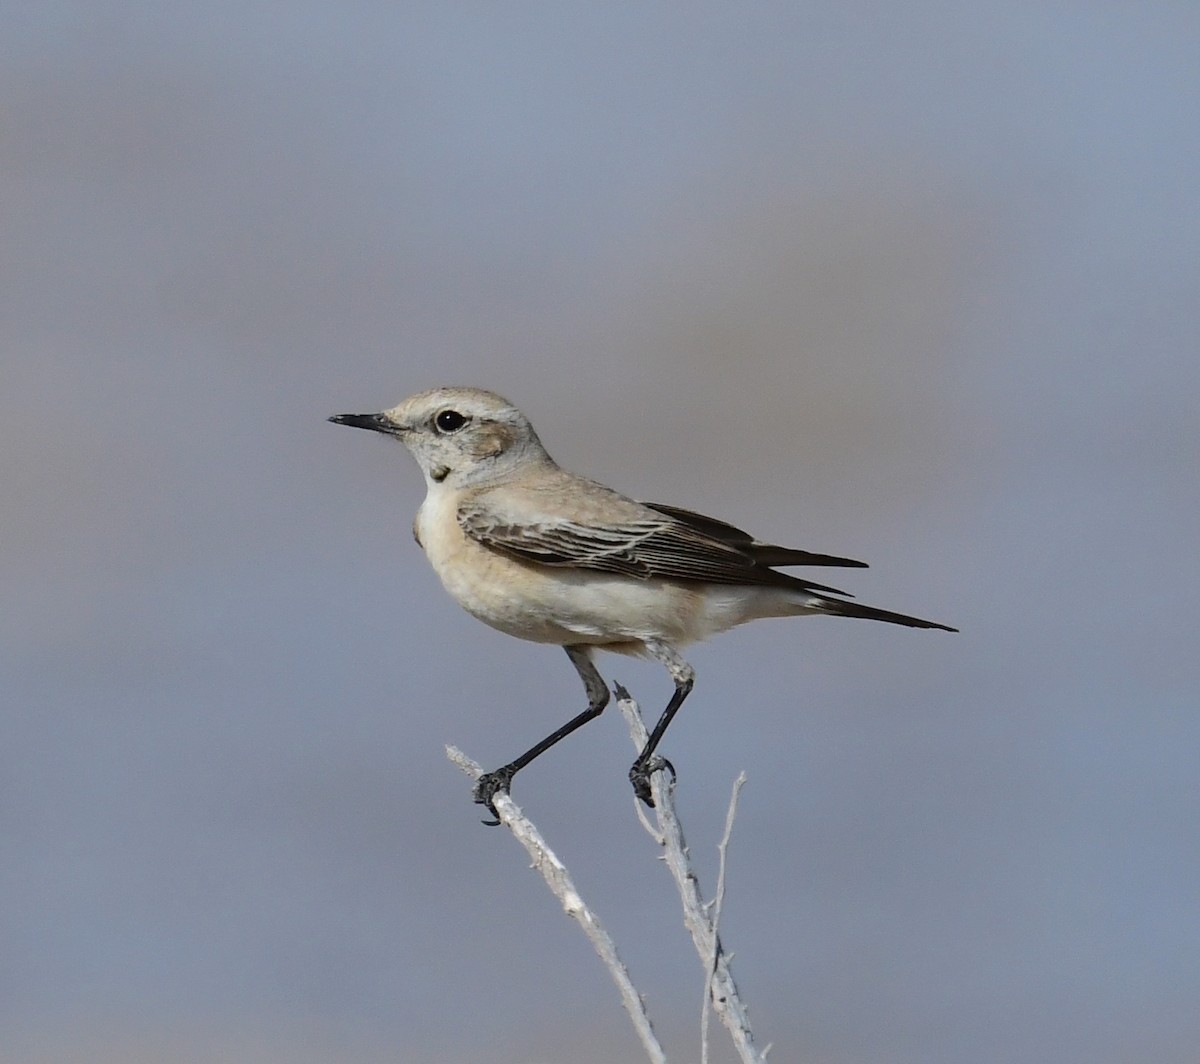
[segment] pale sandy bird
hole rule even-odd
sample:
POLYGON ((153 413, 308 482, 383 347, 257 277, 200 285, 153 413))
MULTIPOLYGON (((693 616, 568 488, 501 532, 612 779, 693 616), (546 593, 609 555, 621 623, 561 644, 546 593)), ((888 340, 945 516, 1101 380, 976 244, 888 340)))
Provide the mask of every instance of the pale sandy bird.
POLYGON ((956 631, 948 626, 847 601, 847 593, 778 571, 776 567, 797 565, 863 567, 866 563, 765 544, 726 522, 668 505, 636 502, 600 484, 560 468, 546 451, 527 418, 504 398, 482 389, 445 387, 420 393, 381 413, 336 415, 328 420, 393 436, 405 444, 424 473, 428 493, 417 514, 412 531, 447 591, 469 613, 496 629, 526 640, 562 645, 583 680, 588 708, 516 759, 477 780, 474 799, 495 814, 493 795, 508 789, 516 773, 564 737, 602 713, 610 694, 591 657, 595 648, 656 659, 669 670, 676 689, 628 774, 638 797, 651 805, 649 775, 671 765, 654 753, 669 724, 693 687, 694 671, 679 653, 683 646, 758 618, 821 614, 873 619, 912 627, 956 631))

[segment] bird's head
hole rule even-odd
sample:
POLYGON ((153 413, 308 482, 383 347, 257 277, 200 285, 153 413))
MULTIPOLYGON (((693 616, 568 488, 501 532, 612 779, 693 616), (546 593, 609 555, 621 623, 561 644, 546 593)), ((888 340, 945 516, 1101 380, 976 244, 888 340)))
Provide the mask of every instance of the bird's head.
POLYGON ((392 408, 376 414, 347 414, 330 416, 330 422, 376 431, 399 439, 409 449, 430 484, 461 486, 504 478, 529 463, 543 463, 551 461, 527 418, 507 400, 487 390, 463 387, 442 387, 415 394, 392 408))

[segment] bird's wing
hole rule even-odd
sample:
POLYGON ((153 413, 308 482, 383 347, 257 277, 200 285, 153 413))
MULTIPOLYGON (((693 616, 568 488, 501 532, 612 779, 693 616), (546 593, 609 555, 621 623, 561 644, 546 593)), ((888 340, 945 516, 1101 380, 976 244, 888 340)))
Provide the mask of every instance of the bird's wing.
POLYGON ((867 563, 851 559, 778 546, 757 541, 752 535, 728 523, 689 510, 660 503, 646 502, 644 506, 669 516, 703 534, 744 551, 752 556, 759 564, 770 566, 807 565, 866 568, 867 563))
POLYGON ((462 502, 457 510, 457 520, 465 535, 494 550, 527 561, 550 566, 583 569, 645 579, 656 578, 736 585, 764 585, 841 595, 846 593, 775 571, 754 554, 754 539, 715 520, 712 525, 739 533, 735 539, 721 539, 663 509, 642 506, 612 492, 611 500, 592 489, 586 503, 566 517, 555 507, 509 492, 500 501, 494 492, 480 493, 462 502))

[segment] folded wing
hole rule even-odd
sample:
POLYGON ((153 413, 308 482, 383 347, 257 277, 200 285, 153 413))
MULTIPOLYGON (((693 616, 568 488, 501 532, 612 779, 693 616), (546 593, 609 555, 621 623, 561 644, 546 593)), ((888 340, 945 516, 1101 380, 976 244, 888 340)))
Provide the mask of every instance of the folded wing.
POLYGON ((622 520, 568 520, 531 509, 528 516, 513 512, 511 500, 501 513, 489 505, 486 495, 460 505, 456 518, 465 534, 483 545, 516 558, 545 565, 591 570, 643 579, 655 578, 724 584, 772 586, 837 595, 847 593, 773 570, 772 565, 814 564, 859 566, 863 563, 761 544, 748 534, 726 523, 671 507, 630 504, 622 520))

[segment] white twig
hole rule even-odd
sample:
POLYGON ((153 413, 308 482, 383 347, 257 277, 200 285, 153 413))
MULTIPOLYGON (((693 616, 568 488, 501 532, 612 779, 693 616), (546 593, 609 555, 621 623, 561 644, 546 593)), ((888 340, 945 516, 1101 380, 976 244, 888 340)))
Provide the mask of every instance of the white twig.
MULTIPOLYGON (((614 942, 595 914, 586 904, 576 889, 566 868, 549 847, 536 828, 506 792, 494 795, 493 802, 497 816, 529 853, 535 867, 563 906, 564 911, 578 922, 608 970, 619 991, 624 1006, 652 1064, 666 1064, 666 1057, 649 1020, 643 1000, 631 981, 628 971, 618 956, 614 942)), ((474 780, 481 775, 481 767, 455 747, 446 746, 447 757, 474 780)))
MULTIPOLYGON (((664 848, 667 864, 675 881, 683 905, 684 920, 705 970, 705 977, 715 1012, 729 1032, 740 1060, 745 1064, 766 1064, 766 1051, 755 1046, 748 1016, 729 968, 728 960, 716 932, 715 923, 701 898, 697 877, 692 867, 674 802, 674 780, 669 772, 659 771, 651 776, 651 790, 655 805, 657 829, 650 832, 664 848)), ((638 705, 624 688, 617 684, 618 706, 627 722, 635 747, 641 751, 648 736, 638 705)))
POLYGON ((748 778, 742 770, 734 782, 722 837, 718 845, 719 862, 717 886, 715 896, 706 908, 711 912, 714 948, 703 995, 701 1022, 701 1064, 708 1064, 708 1033, 710 1006, 713 993, 713 981, 720 952, 719 923, 725 895, 728 848, 731 837, 741 790, 748 778))

